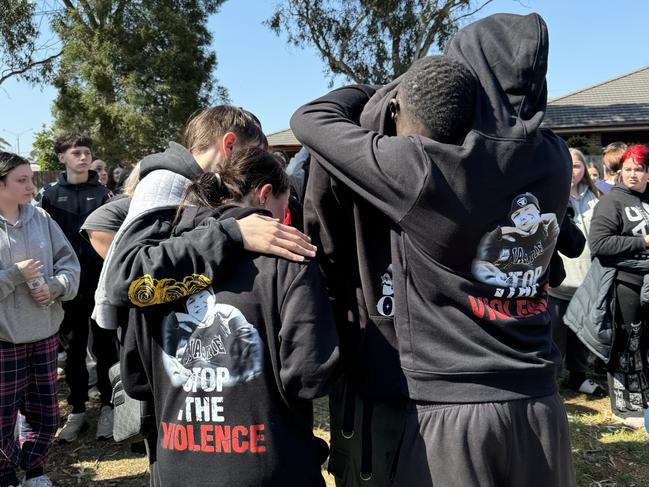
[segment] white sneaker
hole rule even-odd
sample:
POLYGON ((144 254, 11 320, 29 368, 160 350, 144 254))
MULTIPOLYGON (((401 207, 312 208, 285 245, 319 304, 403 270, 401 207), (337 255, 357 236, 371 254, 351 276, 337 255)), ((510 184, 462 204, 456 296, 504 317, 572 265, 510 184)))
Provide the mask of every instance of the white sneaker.
POLYGON ((615 414, 612 414, 612 418, 617 421, 622 423, 627 426, 634 429, 641 429, 645 427, 644 421, 644 417, 621 417, 615 414))
POLYGON ((43 475, 26 480, 22 485, 24 487, 51 487, 53 486, 52 482, 47 475, 43 475))
POLYGON ((64 377, 65 375, 65 367, 67 359, 67 354, 65 351, 58 353, 57 360, 57 378, 60 379, 64 377))
POLYGON ((101 408, 100 415, 97 423, 96 440, 107 440, 113 437, 113 410, 110 406, 106 405, 101 408))
POLYGON ((83 413, 73 413, 69 414, 65 424, 57 436, 58 443, 69 443, 75 441, 80 433, 88 429, 89 425, 85 420, 85 412, 83 413))

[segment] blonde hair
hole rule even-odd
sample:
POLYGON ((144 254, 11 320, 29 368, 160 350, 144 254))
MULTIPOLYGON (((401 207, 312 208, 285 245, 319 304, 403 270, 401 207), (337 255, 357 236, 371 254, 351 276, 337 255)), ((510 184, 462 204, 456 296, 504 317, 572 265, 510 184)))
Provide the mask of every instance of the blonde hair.
POLYGON ((585 156, 582 151, 575 148, 569 148, 569 151, 573 160, 576 159, 582 163, 584 167, 584 173, 580 182, 581 183, 585 183, 590 191, 598 198, 601 196, 601 192, 595 185, 592 180, 588 171, 588 163, 585 156))
POLYGON ((123 193, 127 195, 128 197, 132 197, 139 182, 140 170, 140 161, 134 165, 130 172, 123 182, 123 193))

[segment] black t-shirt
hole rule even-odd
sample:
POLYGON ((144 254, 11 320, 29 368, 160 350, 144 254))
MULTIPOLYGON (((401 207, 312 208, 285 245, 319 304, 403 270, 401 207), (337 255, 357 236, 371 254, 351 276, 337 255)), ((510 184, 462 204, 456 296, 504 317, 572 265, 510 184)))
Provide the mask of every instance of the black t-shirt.
POLYGON ((80 232, 83 237, 88 238, 87 230, 106 231, 116 233, 123 223, 128 213, 131 201, 131 198, 124 195, 120 195, 112 199, 102 206, 98 208, 89 215, 82 226, 80 232))

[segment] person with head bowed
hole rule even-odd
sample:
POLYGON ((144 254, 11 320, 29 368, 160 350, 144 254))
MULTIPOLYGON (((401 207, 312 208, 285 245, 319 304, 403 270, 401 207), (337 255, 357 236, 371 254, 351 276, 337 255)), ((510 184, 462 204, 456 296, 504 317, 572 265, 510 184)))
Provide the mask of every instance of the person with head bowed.
MULTIPOLYGON (((203 484, 218 476, 220 483, 245 487, 274 486, 325 486, 320 470, 327 454, 326 444, 312 435, 312 399, 326 394, 338 359, 338 342, 329 301, 315 260, 299 263, 254 252, 244 252, 234 259, 212 280, 196 275, 194 262, 176 260, 177 271, 193 277, 170 286, 161 286, 154 279, 137 279, 126 284, 144 307, 130 314, 121 364, 125 390, 135 398, 153 401, 158 439, 154 446, 157 460, 151 471, 153 486, 185 485, 189 477, 203 484), (160 292, 166 306, 145 306, 145 301, 160 292)), ((254 214, 281 219, 288 204, 289 182, 281 161, 263 149, 252 147, 235 150, 212 171, 199 176, 185 191, 174 221, 169 253, 181 256, 188 241, 176 237, 196 229, 208 232, 213 221, 238 220, 254 214)), ((169 263, 160 261, 154 275, 165 275, 169 263)))

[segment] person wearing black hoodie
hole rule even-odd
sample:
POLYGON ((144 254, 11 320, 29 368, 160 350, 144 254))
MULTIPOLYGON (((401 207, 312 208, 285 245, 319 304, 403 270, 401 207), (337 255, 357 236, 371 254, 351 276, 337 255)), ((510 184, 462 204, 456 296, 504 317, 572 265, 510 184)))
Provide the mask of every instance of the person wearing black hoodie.
MULTIPOLYGON (((338 355, 337 338, 329 301, 315 260, 299 263, 255 253, 245 253, 220 274, 218 281, 187 298, 132 314, 125 340, 121 366, 125 390, 135 399, 154 399, 157 434, 157 462, 151 471, 152 484, 158 486, 185 486, 191 478, 194 484, 236 485, 242 487, 325 486, 320 467, 326 457, 326 444, 313 436, 311 399, 324 395, 336 366, 338 355)), ((205 174, 189 186, 173 231, 174 237, 204 224, 209 220, 238 219, 257 212, 276 217, 283 216, 288 200, 289 183, 280 161, 262 149, 248 149, 233 154, 217 174, 205 174)), ((175 239, 176 247, 183 246, 183 240, 175 239)), ((159 272, 168 272, 163 261, 159 272)))
POLYGON ((87 425, 85 421, 85 403, 88 399, 88 374, 85 361, 90 330, 93 337, 92 353, 97 357, 97 382, 102 408, 97 429, 97 438, 102 439, 112 438, 112 411, 111 402, 112 390, 108 376, 108 368, 118 360, 115 333, 101 329, 90 318, 94 304, 94 294, 102 266, 102 260, 89 243, 78 233, 87 216, 110 199, 111 192, 99 182, 98 174, 90 169, 92 140, 80 134, 70 133, 59 137, 53 149, 67 169, 59 174, 58 182, 45 188, 38 198, 40 206, 57 222, 75 251, 81 265, 81 273, 79 291, 75 299, 64 304, 65 315, 59 333, 61 342, 67 354, 65 370, 69 391, 68 402, 72 408, 65 425, 57 437, 60 442, 72 442, 87 425))
POLYGON ((143 307, 161 304, 187 296, 195 286, 204 287, 219 271, 219 267, 229 259, 238 257, 244 249, 272 254, 298 261, 315 255, 315 248, 301 232, 264 215, 253 214, 241 219, 210 220, 208 224, 177 237, 186 241, 185 245, 177 247, 171 239, 171 223, 182 193, 191 181, 206 171, 218 171, 221 163, 237 148, 268 146, 258 119, 252 113, 237 107, 222 105, 204 109, 190 120, 184 132, 184 146, 170 141, 167 151, 145 157, 140 163, 140 181, 133 195, 127 218, 117 233, 105 261, 96 295, 96 304, 93 316, 102 327, 116 327, 114 307, 143 307), (137 278, 157 286, 152 294, 135 294, 121 284, 134 282, 137 278), (188 267, 194 267, 191 273, 185 274, 188 267), (183 255, 174 254, 179 247, 183 255), (167 267, 160 267, 160 262, 165 262, 167 267))
MULTIPOLYGON (((614 338, 608 366, 608 382, 612 413, 615 417, 631 427, 640 428, 644 425, 644 412, 649 402, 649 334, 646 329, 647 312, 641 301, 644 274, 640 271, 636 273, 630 270, 618 268, 614 285, 616 306, 614 315, 615 325, 614 338)), ((649 147, 642 145, 633 145, 626 150, 621 159, 621 180, 603 197, 595 208, 592 219, 589 240, 592 255, 598 258, 604 267, 619 267, 614 263, 621 258, 645 261, 649 258, 649 195, 647 191, 647 169, 649 162, 649 147)))
POLYGON ((369 85, 341 88, 300 108, 290 121, 296 137, 320 160, 330 173, 390 218, 392 225, 392 253, 396 332, 402 369, 406 376, 410 405, 394 475, 394 485, 425 485, 574 486, 575 482, 566 415, 553 375, 560 356, 552 342, 547 300, 548 265, 556 242, 556 223, 562 221, 567 205, 571 170, 570 157, 564 142, 550 131, 540 128, 547 100, 545 77, 548 47, 547 28, 539 15, 519 16, 498 13, 462 29, 448 44, 445 56, 462 64, 478 81, 475 95, 450 84, 455 68, 438 83, 420 82, 414 65, 399 82, 377 93, 369 85), (522 227, 502 236, 502 260, 528 268, 512 267, 509 286, 486 282, 471 271, 484 235, 511 225, 522 227), (377 107, 387 107, 395 118, 397 137, 390 137, 358 126, 359 117, 370 101, 377 107), (473 129, 459 137, 468 95, 475 103, 471 113, 473 129), (441 128, 456 122, 455 140, 425 120, 442 121, 441 128), (538 212, 532 207, 520 197, 530 193, 538 203, 538 212), (526 210, 521 215, 511 208, 513 203, 526 210), (510 236, 526 244, 512 246, 510 236), (432 105, 432 111, 416 109, 432 105))

